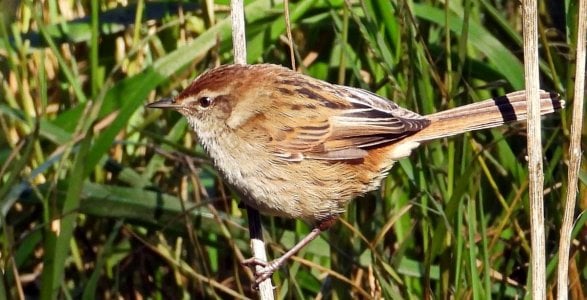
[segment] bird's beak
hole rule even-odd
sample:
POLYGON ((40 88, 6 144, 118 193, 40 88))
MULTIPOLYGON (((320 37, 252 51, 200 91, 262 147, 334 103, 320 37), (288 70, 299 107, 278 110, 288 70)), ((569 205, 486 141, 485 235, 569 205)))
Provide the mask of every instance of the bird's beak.
POLYGON ((171 97, 167 98, 164 98, 146 105, 147 108, 153 108, 168 109, 172 109, 176 110, 180 108, 181 106, 175 102, 175 100, 171 97))

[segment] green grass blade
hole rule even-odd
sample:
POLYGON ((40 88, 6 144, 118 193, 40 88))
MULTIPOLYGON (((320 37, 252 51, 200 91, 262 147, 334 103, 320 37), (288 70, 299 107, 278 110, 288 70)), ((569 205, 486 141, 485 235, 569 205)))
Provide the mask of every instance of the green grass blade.
POLYGON ((67 192, 61 211, 57 214, 62 219, 52 221, 57 223, 46 228, 45 247, 47 253, 44 260, 44 266, 42 274, 41 299, 55 299, 59 289, 63 283, 63 278, 69 251, 70 243, 78 214, 77 211, 80 205, 82 189, 86 176, 84 176, 86 164, 85 164, 91 143, 91 135, 82 140, 81 146, 76 156, 75 162, 72 169, 67 192), (58 225, 58 232, 54 231, 55 225, 58 225))

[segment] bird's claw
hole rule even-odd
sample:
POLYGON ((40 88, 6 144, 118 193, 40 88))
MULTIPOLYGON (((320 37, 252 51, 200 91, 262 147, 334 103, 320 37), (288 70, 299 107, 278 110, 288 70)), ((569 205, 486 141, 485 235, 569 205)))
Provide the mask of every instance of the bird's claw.
POLYGON ((256 257, 252 257, 247 259, 246 259, 241 263, 243 266, 247 266, 253 268, 257 266, 266 267, 268 266, 268 263, 256 257))
POLYGON ((242 261, 242 265, 250 267, 254 270, 255 276, 255 280, 253 284, 253 289, 257 289, 260 284, 264 281, 270 278, 272 274, 276 271, 277 267, 273 262, 267 262, 254 257, 242 261))

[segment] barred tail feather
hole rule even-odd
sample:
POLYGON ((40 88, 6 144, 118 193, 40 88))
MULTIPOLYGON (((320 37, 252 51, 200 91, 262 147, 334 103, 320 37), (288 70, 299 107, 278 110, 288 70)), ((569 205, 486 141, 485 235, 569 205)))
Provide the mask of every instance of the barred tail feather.
MULTIPOLYGON (((406 140, 417 142, 421 142, 455 135, 469 131, 490 128, 499 126, 509 122, 518 121, 522 121, 527 119, 527 104, 524 90, 506 94, 506 95, 436 113, 425 116, 432 122, 429 126, 409 137, 406 140)), ((540 93, 540 106, 542 115, 548 114, 564 107, 565 103, 558 94, 541 90, 540 93)))

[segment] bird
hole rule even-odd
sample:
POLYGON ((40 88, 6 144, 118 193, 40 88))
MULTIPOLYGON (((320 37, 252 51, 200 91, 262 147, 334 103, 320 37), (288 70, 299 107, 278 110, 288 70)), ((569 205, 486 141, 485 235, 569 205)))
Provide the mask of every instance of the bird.
MULTIPOLYGON (((184 116, 222 177, 239 193, 246 204, 267 215, 303 220, 312 227, 310 233, 280 257, 270 262, 259 261, 253 258, 245 260, 246 265, 262 267, 257 269, 255 283, 258 284, 268 278, 294 254, 334 224, 352 199, 379 188, 381 182, 396 161, 405 158, 422 143, 471 131, 495 127, 514 121, 521 121, 527 118, 526 96, 524 90, 426 115, 421 115, 367 90, 329 83, 275 64, 228 64, 204 72, 176 96, 161 99, 146 106, 152 108, 175 110, 184 116)), ((548 114, 564 107, 565 103, 558 94, 540 90, 540 114, 548 114)))

